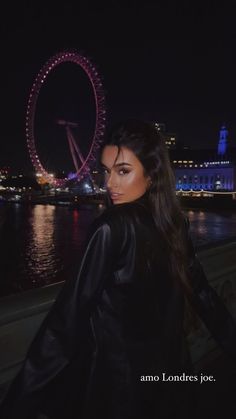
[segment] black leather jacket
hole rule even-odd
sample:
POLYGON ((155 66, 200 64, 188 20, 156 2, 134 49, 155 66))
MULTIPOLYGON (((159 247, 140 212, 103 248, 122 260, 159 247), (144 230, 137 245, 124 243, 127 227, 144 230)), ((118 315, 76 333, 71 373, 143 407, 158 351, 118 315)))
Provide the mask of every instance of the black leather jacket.
MULTIPOLYGON (((103 414, 103 419, 123 418, 138 417, 137 407, 139 398, 143 397, 143 386, 140 391, 140 377, 146 375, 159 376, 164 372, 168 374, 192 373, 190 360, 183 330, 184 308, 184 297, 180 288, 174 285, 168 270, 166 250, 157 234, 154 222, 147 204, 147 197, 145 195, 134 202, 116 205, 108 209, 93 222, 89 233, 77 278, 66 282, 55 303, 40 328, 31 346, 21 371, 11 386, 2 406, 2 418, 19 417, 32 419, 37 411, 49 412, 49 417, 60 418, 95 418, 103 414)), ((192 304, 213 335, 227 352, 234 357, 236 345, 236 328, 232 318, 213 289, 209 286, 201 265, 195 253, 189 233, 189 223, 186 218, 186 238, 188 242, 190 277, 194 291, 192 304)), ((160 398, 157 405, 172 403, 171 396, 165 397, 160 384, 160 398)))

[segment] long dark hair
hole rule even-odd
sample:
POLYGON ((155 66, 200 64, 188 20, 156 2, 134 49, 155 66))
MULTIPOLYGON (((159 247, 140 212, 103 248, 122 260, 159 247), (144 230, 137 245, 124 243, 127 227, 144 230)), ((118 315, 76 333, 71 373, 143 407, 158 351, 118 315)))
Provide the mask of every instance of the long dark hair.
MULTIPOLYGON (((132 151, 142 164, 144 169, 144 175, 151 177, 151 184, 148 190, 148 199, 153 218, 155 222, 158 232, 162 239, 166 247, 169 260, 169 268, 173 277, 180 286, 184 289, 185 293, 189 317, 191 319, 191 309, 188 302, 188 298, 191 293, 191 289, 190 282, 188 278, 187 261, 187 244, 184 238, 184 220, 185 216, 183 212, 175 191, 175 177, 171 165, 168 151, 163 138, 152 123, 134 119, 130 119, 116 125, 107 135, 100 151, 102 153, 103 148, 107 145, 116 145, 118 148, 118 156, 122 146, 127 148, 132 151)), ((109 196, 106 201, 109 202, 109 196)))

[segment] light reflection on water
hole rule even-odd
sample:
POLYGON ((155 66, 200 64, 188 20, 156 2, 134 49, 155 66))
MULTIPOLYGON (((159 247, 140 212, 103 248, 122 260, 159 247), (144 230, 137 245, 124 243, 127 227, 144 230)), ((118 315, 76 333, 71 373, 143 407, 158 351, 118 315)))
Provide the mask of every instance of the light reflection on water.
POLYGON ((0 285, 0 296, 11 294, 36 287, 42 286, 74 277, 77 273, 82 252, 81 248, 86 237, 87 230, 95 215, 95 207, 88 210, 81 210, 75 209, 71 210, 67 208, 48 205, 25 206, 21 205, 6 205, 0 207, 0 234, 1 240, 0 249, 2 257, 0 259, 0 270, 1 274, 0 285))
MULTIPOLYGON (((87 236, 88 228, 95 216, 103 210, 102 206, 87 207, 82 209, 71 209, 64 207, 45 205, 26 206, 18 204, 0 205, 0 273, 0 296, 16 293, 24 290, 42 286, 55 282, 69 279, 77 274, 82 254, 82 246, 87 236)), ((224 212, 217 213, 205 211, 191 210, 185 212, 190 221, 190 231, 194 243, 197 247, 205 244, 225 239, 236 237, 236 213, 224 212)))
POLYGON ((198 248, 199 246, 218 242, 227 239, 236 239, 236 213, 228 211, 214 212, 205 211, 197 210, 190 210, 185 212, 189 219, 190 223, 190 230, 193 241, 198 248))
POLYGON ((55 223, 55 207, 48 205, 38 205, 33 207, 31 216, 29 219, 29 228, 27 231, 28 235, 26 243, 25 254, 26 264, 25 262, 25 267, 30 275, 35 276, 32 283, 36 283, 38 278, 46 279, 54 277, 57 271, 57 265, 60 263, 56 254, 54 241, 55 223))

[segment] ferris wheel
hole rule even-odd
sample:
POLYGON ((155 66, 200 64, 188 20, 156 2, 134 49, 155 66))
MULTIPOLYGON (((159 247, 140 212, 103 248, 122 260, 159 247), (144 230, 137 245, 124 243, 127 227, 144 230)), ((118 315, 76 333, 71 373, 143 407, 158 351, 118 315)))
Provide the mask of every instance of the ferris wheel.
POLYGON ((55 186, 63 186, 69 181, 69 177, 60 178, 60 179, 53 178, 51 174, 46 170, 41 162, 36 148, 35 133, 35 119, 37 103, 41 88, 50 72, 63 63, 74 63, 82 68, 86 74, 92 86, 93 94, 95 101, 95 126, 92 137, 89 144, 89 149, 85 156, 83 156, 79 147, 72 135, 71 130, 73 123, 59 119, 58 123, 65 126, 66 130, 69 148, 75 169, 75 176, 79 182, 85 175, 90 174, 90 164, 94 163, 96 159, 96 151, 99 147, 105 130, 106 115, 105 104, 105 99, 101 80, 96 69, 87 57, 83 56, 76 52, 64 51, 66 52, 60 52, 50 58, 39 72, 32 86, 28 101, 26 119, 26 132, 27 144, 32 164, 37 172, 49 183, 55 186))

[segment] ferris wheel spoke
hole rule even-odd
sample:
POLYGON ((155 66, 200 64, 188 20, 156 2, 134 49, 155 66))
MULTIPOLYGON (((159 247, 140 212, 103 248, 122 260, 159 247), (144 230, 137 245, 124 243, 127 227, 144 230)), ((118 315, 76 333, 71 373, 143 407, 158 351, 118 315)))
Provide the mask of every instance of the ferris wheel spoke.
POLYGON ((68 134, 68 141, 71 154, 73 161, 76 171, 77 173, 79 169, 77 161, 74 150, 72 141, 70 136, 68 134))
POLYGON ((72 133, 70 131, 71 138, 72 144, 73 142, 74 149, 75 149, 80 160, 82 164, 83 164, 85 160, 75 140, 72 133))

